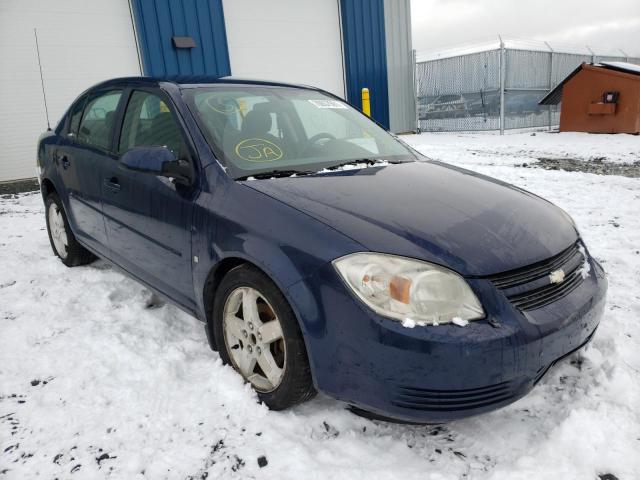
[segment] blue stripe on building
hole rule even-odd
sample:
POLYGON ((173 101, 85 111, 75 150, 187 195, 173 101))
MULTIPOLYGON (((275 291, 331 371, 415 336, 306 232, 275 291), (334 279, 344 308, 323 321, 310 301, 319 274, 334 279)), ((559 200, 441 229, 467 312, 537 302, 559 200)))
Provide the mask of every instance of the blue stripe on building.
POLYGON ((133 9, 143 65, 145 75, 156 76, 181 75, 204 75, 225 76, 231 74, 222 0, 132 0, 133 9), (176 48, 171 39, 175 36, 192 38, 195 44, 194 48, 176 48))
POLYGON ((341 0, 341 8, 345 63, 345 69, 347 100, 354 105, 361 109, 361 89, 367 87, 370 91, 372 118, 389 129, 388 81, 387 72, 384 6, 383 0, 341 0))

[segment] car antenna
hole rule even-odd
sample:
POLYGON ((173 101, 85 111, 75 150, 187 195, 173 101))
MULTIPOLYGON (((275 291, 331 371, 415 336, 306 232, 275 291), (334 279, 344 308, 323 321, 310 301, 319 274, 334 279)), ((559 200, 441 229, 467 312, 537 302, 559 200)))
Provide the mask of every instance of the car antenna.
POLYGON ((41 80, 42 89, 47 123, 47 130, 51 132, 47 103, 44 83, 41 62, 39 48, 37 33, 37 29, 34 27, 34 33, 37 53, 37 57, 39 68, 41 80))

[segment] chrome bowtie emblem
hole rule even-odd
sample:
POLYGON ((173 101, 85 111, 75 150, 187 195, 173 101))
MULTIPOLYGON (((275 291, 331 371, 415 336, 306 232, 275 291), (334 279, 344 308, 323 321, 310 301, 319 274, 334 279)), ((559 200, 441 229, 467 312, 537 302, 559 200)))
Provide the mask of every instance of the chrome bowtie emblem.
POLYGON ((561 268, 550 273, 549 278, 550 283, 555 283, 553 284, 561 283, 565 278, 565 273, 561 268))

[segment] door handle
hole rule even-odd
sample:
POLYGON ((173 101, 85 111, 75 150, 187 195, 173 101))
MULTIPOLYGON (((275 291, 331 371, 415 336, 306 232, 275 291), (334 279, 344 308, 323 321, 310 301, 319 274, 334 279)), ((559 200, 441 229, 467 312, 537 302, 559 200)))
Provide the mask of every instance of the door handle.
POLYGON ((120 191, 121 187, 119 183, 117 178, 113 177, 110 179, 105 179, 103 183, 105 187, 113 193, 116 193, 120 191))
POLYGON ((57 153, 55 153, 54 158, 56 165, 62 164, 63 169, 65 169, 65 170, 70 167, 70 162, 67 156, 63 154, 57 153))

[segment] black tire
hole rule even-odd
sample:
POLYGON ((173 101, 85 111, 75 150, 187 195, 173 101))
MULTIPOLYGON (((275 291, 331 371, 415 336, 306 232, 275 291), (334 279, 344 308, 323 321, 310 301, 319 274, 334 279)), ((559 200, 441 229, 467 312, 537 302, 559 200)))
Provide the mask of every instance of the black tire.
POLYGON ((278 386, 270 392, 262 392, 254 388, 258 394, 259 399, 267 405, 271 410, 282 410, 310 399, 317 395, 313 383, 307 353, 298 322, 289 304, 277 286, 263 273, 255 267, 246 264, 237 267, 228 272, 221 282, 215 294, 212 319, 214 333, 220 356, 225 364, 232 366, 240 374, 231 359, 227 340, 223 330, 223 318, 225 305, 230 295, 240 287, 250 287, 258 291, 270 305, 277 316, 281 326, 286 350, 282 378, 278 386))
POLYGON ((96 260, 96 256, 78 243, 69 225, 66 213, 62 203, 57 193, 53 192, 46 197, 45 204, 45 215, 48 235, 53 252, 68 267, 74 267, 88 264, 96 260), (53 239, 49 216, 50 209, 55 205, 63 218, 64 228, 67 238, 66 252, 58 252, 53 239))

